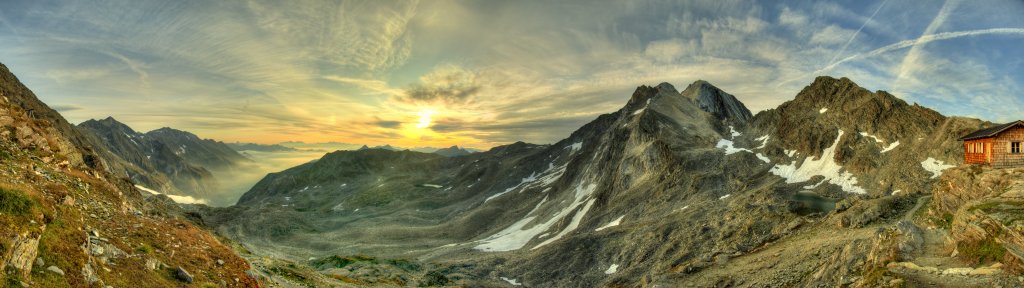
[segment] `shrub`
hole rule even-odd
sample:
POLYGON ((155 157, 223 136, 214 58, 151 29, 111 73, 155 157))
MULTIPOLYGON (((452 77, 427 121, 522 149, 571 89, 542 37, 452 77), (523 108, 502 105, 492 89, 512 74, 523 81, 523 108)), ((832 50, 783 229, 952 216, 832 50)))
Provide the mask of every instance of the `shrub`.
POLYGON ((30 212, 34 204, 34 202, 23 193, 15 190, 4 188, 0 188, 0 212, 16 215, 24 215, 30 212))

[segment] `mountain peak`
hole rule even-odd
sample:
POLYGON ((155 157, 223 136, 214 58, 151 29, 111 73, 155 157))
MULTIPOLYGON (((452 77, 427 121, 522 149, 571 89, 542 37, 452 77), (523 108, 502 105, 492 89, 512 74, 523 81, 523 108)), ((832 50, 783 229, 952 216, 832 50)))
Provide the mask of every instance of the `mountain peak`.
POLYGON ((717 118, 723 120, 730 119, 745 122, 753 117, 750 111, 734 96, 726 92, 704 80, 698 80, 687 86, 687 87, 681 94, 695 102, 703 110, 714 115, 717 118))
POLYGON ((660 92, 665 93, 675 94, 675 95, 679 94, 678 90, 671 84, 666 82, 663 82, 654 87, 660 92))
POLYGON ((850 79, 845 77, 837 78, 826 76, 817 76, 814 81, 800 91, 794 100, 809 105, 822 107, 832 109, 839 109, 849 106, 855 108, 863 104, 864 101, 879 102, 880 105, 887 107, 896 107, 907 106, 906 102, 884 91, 879 91, 873 92, 860 86, 850 79))
POLYGON ((78 125, 80 127, 84 127, 93 129, 98 131, 105 130, 111 132, 121 132, 131 134, 138 133, 130 127, 123 123, 118 121, 112 117, 109 116, 100 120, 92 119, 83 122, 78 125))

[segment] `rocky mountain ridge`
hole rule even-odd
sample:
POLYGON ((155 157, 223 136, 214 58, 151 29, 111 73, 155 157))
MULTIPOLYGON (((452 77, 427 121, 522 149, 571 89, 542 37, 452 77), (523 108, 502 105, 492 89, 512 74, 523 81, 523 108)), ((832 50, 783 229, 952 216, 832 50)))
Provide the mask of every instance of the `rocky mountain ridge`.
POLYGON ((0 251, 0 283, 7 287, 159 287, 185 286, 258 287, 258 280, 248 275, 250 265, 210 233, 188 222, 174 203, 162 196, 146 197, 101 158, 88 136, 82 134, 57 113, 45 105, 4 66, 0 65, 0 175, 0 251))
POLYGON ((145 133, 140 133, 111 117, 99 120, 88 120, 78 125, 77 129, 94 141, 92 146, 107 153, 99 154, 108 163, 113 163, 123 168, 130 179, 143 186, 175 195, 203 196, 218 190, 220 186, 212 171, 236 169, 241 165, 251 161, 221 142, 200 138, 194 134, 165 127, 145 133))

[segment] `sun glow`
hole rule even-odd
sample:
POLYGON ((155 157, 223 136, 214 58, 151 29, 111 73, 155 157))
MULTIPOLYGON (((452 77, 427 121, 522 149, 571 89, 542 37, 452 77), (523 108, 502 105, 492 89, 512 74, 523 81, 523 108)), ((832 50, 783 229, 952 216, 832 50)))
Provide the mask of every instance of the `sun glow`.
POLYGON ((416 127, 421 129, 429 127, 431 124, 431 117, 434 113, 434 111, 430 110, 426 110, 419 113, 420 117, 418 123, 417 121, 416 127))

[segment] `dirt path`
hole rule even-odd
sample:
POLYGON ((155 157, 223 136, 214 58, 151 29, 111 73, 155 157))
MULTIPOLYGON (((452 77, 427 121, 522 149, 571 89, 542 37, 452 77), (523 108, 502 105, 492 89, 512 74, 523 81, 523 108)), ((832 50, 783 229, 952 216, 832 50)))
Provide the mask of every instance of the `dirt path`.
POLYGON ((919 209, 932 198, 932 195, 926 195, 928 196, 919 197, 916 202, 915 206, 909 211, 907 212, 903 218, 903 220, 912 220, 919 209))

